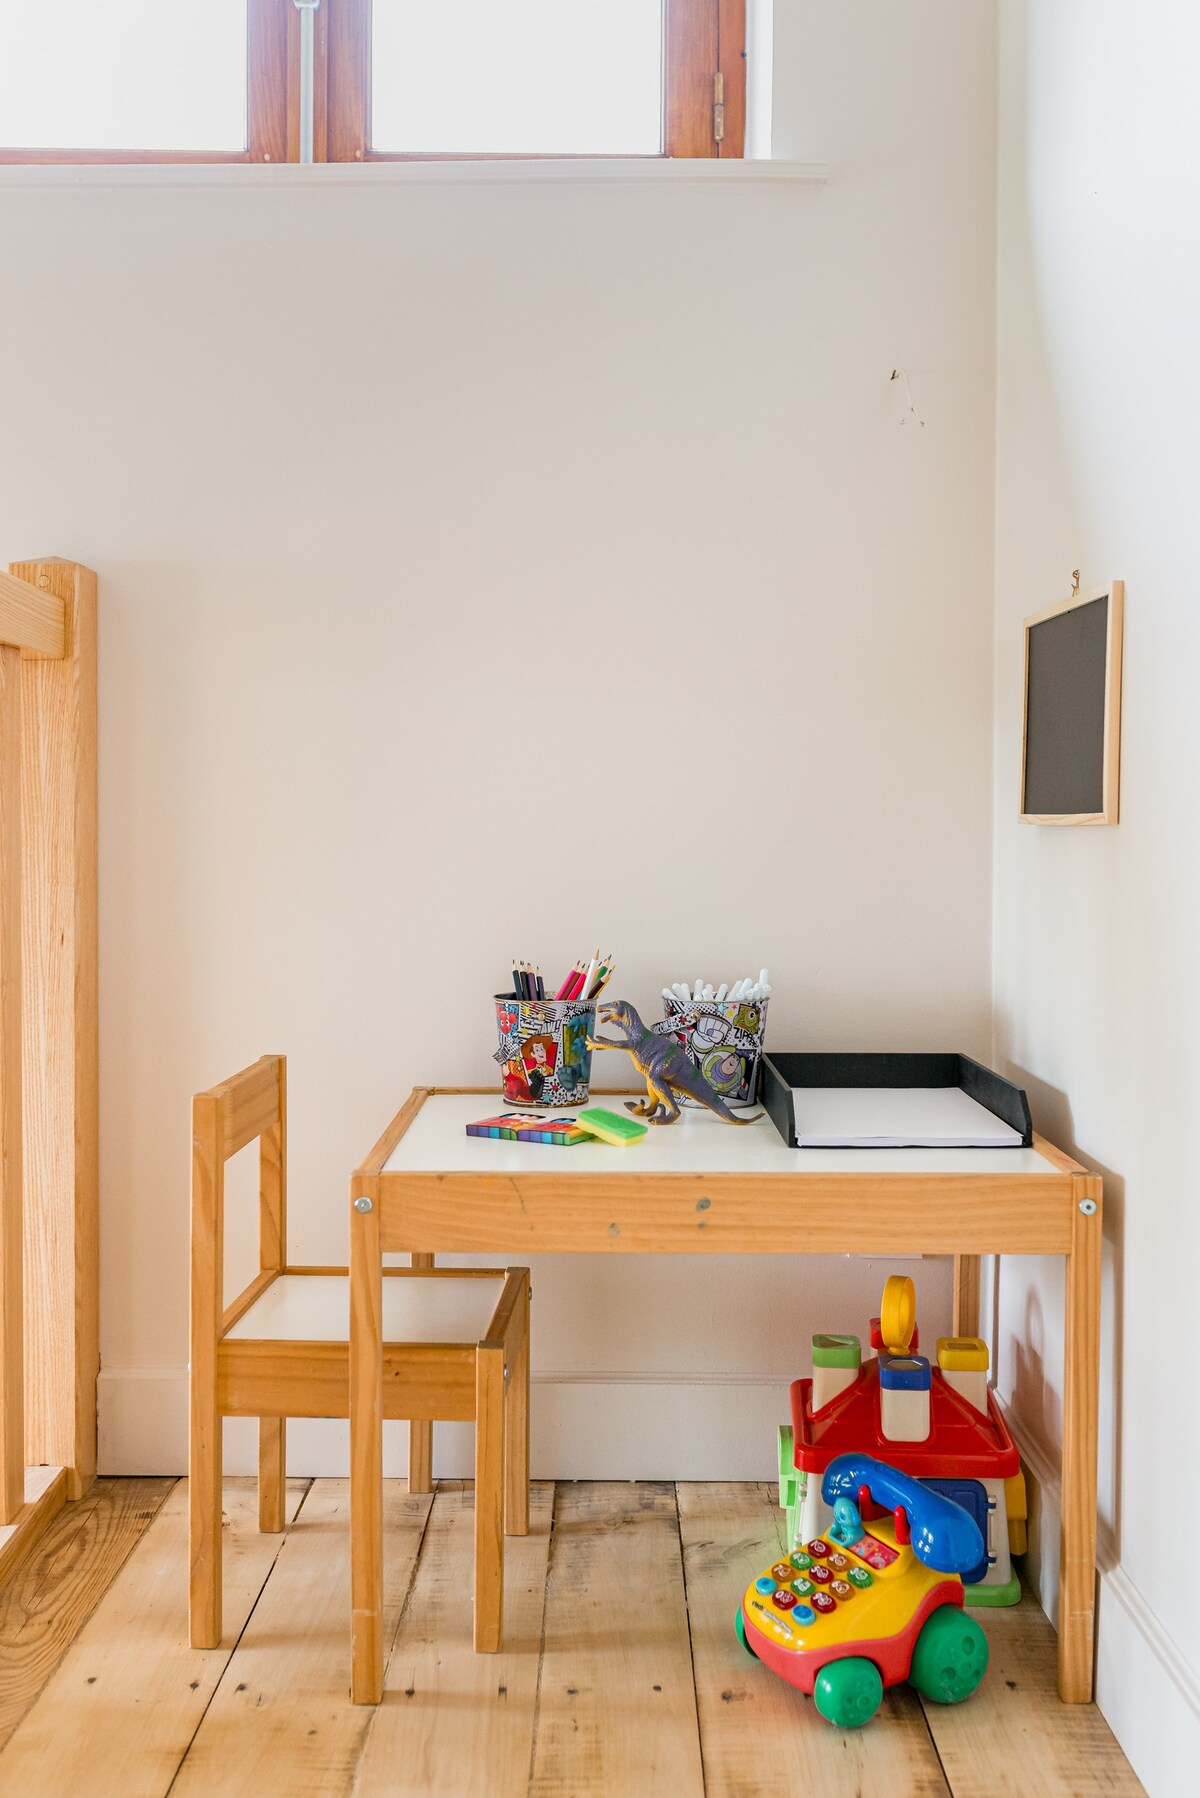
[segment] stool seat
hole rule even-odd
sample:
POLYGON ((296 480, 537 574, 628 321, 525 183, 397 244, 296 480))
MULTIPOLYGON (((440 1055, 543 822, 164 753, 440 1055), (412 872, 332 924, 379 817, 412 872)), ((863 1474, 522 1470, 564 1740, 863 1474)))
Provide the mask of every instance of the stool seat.
MULTIPOLYGON (((382 1334, 385 1344, 411 1343, 474 1344, 484 1340, 507 1274, 502 1268, 493 1277, 438 1272, 413 1275, 406 1270, 385 1271, 383 1282, 382 1334)), ((226 1333, 225 1340, 349 1342, 349 1274, 290 1272, 280 1274, 226 1333)))

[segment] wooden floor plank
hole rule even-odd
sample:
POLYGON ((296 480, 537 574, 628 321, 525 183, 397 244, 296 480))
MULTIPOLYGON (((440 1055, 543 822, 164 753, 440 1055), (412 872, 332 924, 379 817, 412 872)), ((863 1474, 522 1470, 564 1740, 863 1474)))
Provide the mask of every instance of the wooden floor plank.
MULTIPOLYGON (((532 1535, 506 1541, 506 1651, 497 1657, 471 1651, 472 1488, 440 1487, 409 1579, 427 1498, 387 1485, 389 1624, 398 1617, 383 1704, 374 1712, 349 1705, 344 1483, 317 1482, 287 1537, 259 1535, 253 1482, 226 1483, 226 1640, 221 1650, 191 1651, 186 1636, 186 1485, 167 1480, 103 1481, 55 1521, 0 1603, 0 1798, 75 1798, 80 1791, 139 1798, 205 1798, 212 1792, 261 1798, 365 1798, 422 1793, 538 1794, 538 1798, 652 1798, 776 1798, 797 1792, 881 1798, 1028 1798, 1125 1798, 1142 1790, 1095 1707, 1061 1706, 1056 1698, 1053 1632, 1035 1604, 976 1614, 989 1634, 993 1659, 983 1686, 964 1706, 923 1710, 907 1687, 886 1695, 883 1712, 862 1732, 833 1731, 800 1696, 745 1656, 732 1633, 733 1611, 748 1579, 783 1548, 774 1488, 749 1485, 571 1485, 534 1487, 532 1535)), ((289 1486, 290 1517, 305 1488, 289 1486)))
POLYGON ((670 1792, 672 1798, 703 1798, 703 1781, 674 1488, 663 1483, 559 1485, 547 1592, 537 1726, 530 1792, 537 1798, 639 1798, 670 1792))
POLYGON ((1143 1790, 1096 1705, 1063 1705, 1056 1696, 1056 1633, 1036 1602, 1026 1596, 1018 1607, 974 1610, 989 1637, 989 1667, 983 1683, 966 1703, 949 1708, 930 1703, 925 1706, 929 1725, 955 1798, 1059 1798, 1099 1798, 1100 1794, 1135 1795, 1143 1790))
POLYGON ((6 1744, 68 1650, 72 1642, 171 1490, 173 1479, 97 1480, 82 1499, 59 1512, 23 1564, 17 1567, 0 1596, 0 1749, 6 1744))
MULTIPOLYGON (((289 1798, 334 1798, 349 1791, 375 1712, 350 1704, 349 1491, 347 1480, 317 1481, 279 1552, 267 1582, 188 1753, 170 1798, 240 1798, 286 1792, 289 1798)), ((385 1570, 385 1641, 390 1640, 409 1589, 433 1495, 409 1495, 403 1482, 387 1481, 384 1486, 385 1570)))
POLYGON ((554 1494, 552 1482, 532 1487, 529 1536, 505 1538, 504 1646, 500 1654, 475 1654, 472 1647, 473 1486, 440 1481, 414 1586, 390 1655, 384 1694, 361 1764, 354 1798, 410 1798, 417 1794, 487 1793, 489 1798, 525 1798, 529 1781, 554 1494))
POLYGON ((4 1586, 30 1554, 65 1503, 68 1480, 66 1468, 40 1466, 24 1468, 24 1503, 11 1522, 0 1527, 0 1589, 4 1586))
MULTIPOLYGON (((225 1640, 217 1650, 192 1650, 187 1641, 187 1486, 179 1480, 0 1757, 0 1793, 6 1798, 76 1798, 80 1792, 121 1794, 121 1798, 164 1798, 278 1551, 282 1538, 258 1534, 256 1483, 246 1480, 225 1483, 225 1640)), ((303 1482, 289 1482, 289 1518, 307 1490, 303 1482)))
POLYGON ((707 1798, 789 1798, 797 1792, 819 1793, 822 1798, 851 1798, 857 1794, 887 1794, 887 1798, 945 1798, 949 1791, 917 1699, 906 1685, 887 1691, 879 1714, 862 1731, 836 1731, 819 1715, 811 1701, 749 1657, 734 1636, 734 1617, 747 1583, 786 1550, 786 1527, 774 1485, 687 1483, 677 1487, 696 1690, 707 1798))

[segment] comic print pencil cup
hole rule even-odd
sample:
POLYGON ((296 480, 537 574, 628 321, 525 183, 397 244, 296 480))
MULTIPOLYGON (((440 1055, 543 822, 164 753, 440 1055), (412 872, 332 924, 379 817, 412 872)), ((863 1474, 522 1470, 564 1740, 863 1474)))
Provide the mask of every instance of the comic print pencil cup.
POLYGON ((499 1046, 494 1058, 501 1066, 504 1097, 508 1105, 547 1108, 585 1105, 588 1101, 592 1053, 587 1043, 595 1028, 596 1000, 528 1000, 509 995, 496 995, 496 1016, 499 1046))
MULTIPOLYGON (((695 1066, 703 1073, 711 1086, 732 1108, 756 1103, 768 1000, 688 1000, 670 996, 664 988, 665 1019, 654 1027, 656 1034, 673 1035, 684 1048, 695 1066)), ((694 1107, 698 1102, 681 1094, 680 1103, 694 1107)))

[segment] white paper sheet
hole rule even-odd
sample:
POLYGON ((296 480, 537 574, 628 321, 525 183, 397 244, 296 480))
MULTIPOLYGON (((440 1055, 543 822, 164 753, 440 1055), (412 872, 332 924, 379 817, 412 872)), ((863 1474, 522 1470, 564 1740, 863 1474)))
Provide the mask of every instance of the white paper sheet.
POLYGON ((1021 1145, 1021 1134, 957 1087, 937 1088, 793 1088, 797 1147, 1000 1147, 1021 1145))

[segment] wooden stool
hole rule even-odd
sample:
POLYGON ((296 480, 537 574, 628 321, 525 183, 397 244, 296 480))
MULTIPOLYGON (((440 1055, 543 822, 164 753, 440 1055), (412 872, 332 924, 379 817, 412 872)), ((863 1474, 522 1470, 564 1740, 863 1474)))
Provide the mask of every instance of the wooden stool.
MULTIPOLYGON (((349 1279, 347 1269, 292 1267, 286 1259, 286 1062, 271 1055, 193 1100, 189 1506, 189 1626, 193 1647, 214 1647, 221 1641, 222 1418, 233 1415, 259 1417, 259 1523, 264 1531, 282 1531, 285 1517, 285 1421, 288 1416, 350 1418, 349 1279), (224 1162, 258 1137, 260 1144, 260 1273, 227 1308, 222 1293, 224 1162)), ((476 1552, 474 1641, 478 1651, 500 1648, 504 1534, 528 1531, 528 1269, 381 1269, 375 1321, 382 1417, 414 1420, 476 1421, 476 1552)), ((381 1566, 382 1495, 380 1489, 374 1542, 353 1541, 353 1556, 366 1552, 381 1566)))

